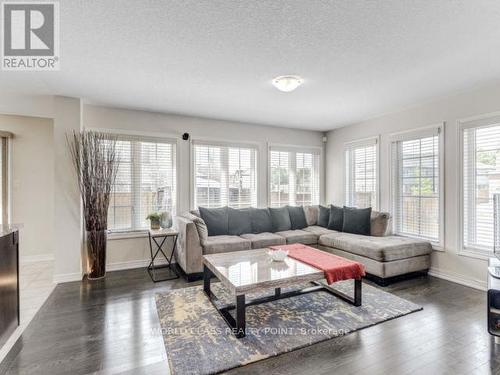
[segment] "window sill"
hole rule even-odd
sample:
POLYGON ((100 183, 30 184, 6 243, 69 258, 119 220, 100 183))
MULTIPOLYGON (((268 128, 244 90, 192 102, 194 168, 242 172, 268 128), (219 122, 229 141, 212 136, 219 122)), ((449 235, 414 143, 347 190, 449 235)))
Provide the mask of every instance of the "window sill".
POLYGON ((489 253, 481 250, 461 249, 458 253, 459 256, 461 256, 478 259, 483 260, 487 260, 492 257, 494 257, 493 253, 489 253))
POLYGON ((146 231, 136 231, 134 232, 119 232, 109 233, 108 236, 108 240, 112 241, 115 240, 120 240, 138 238, 144 238, 148 237, 148 232, 146 231))

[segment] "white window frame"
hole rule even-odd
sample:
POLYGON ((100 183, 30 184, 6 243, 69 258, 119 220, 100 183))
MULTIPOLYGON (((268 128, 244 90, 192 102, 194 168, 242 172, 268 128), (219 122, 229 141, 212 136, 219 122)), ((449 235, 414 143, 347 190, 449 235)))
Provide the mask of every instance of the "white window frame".
POLYGON ((343 176, 344 202, 346 206, 350 206, 352 203, 350 197, 348 197, 349 191, 346 189, 348 180, 348 172, 346 168, 347 161, 346 158, 346 152, 353 149, 375 145, 376 149, 375 153, 376 155, 376 182, 375 187, 376 191, 375 196, 375 207, 372 208, 375 210, 380 210, 380 135, 377 136, 366 138, 356 140, 344 143, 343 162, 343 167, 344 171, 343 176))
POLYGON ((305 146, 285 144, 273 143, 268 143, 267 158, 267 206, 271 208, 271 151, 279 151, 299 153, 312 153, 318 155, 318 162, 319 160, 318 168, 319 180, 318 185, 319 189, 318 194, 318 204, 322 203, 323 191, 323 181, 324 176, 323 165, 323 148, 318 146, 305 146))
POLYGON ((482 248, 465 247, 464 240, 464 227, 465 223, 464 206, 464 175, 463 171, 464 165, 464 132, 466 129, 491 126, 500 124, 500 111, 461 119, 457 120, 458 157, 458 171, 457 176, 458 196, 459 218, 457 235, 458 233, 458 254, 462 256, 486 260, 493 256, 492 252, 482 248))
MULTIPOLYGON (((394 199, 395 193, 393 183, 395 176, 398 172, 394 170, 393 150, 395 142, 422 138, 428 136, 432 136, 436 130, 439 135, 438 151, 439 151, 439 208, 439 242, 431 242, 434 251, 444 251, 445 247, 445 214, 444 210, 445 206, 445 165, 444 161, 445 157, 445 122, 437 124, 416 128, 406 131, 393 133, 389 135, 390 140, 389 144, 390 174, 390 211, 393 218, 392 223, 392 230, 395 235, 399 235, 396 230, 396 220, 394 210, 394 199)), ((418 236, 401 235, 405 237, 420 239, 418 236)))
POLYGON ((260 198, 260 191, 259 187, 260 175, 259 177, 260 164, 259 145, 255 142, 234 142, 211 138, 194 138, 196 139, 191 139, 189 144, 190 148, 189 155, 190 155, 189 172, 190 179, 189 194, 189 205, 191 210, 195 210, 199 208, 195 206, 195 145, 202 145, 241 148, 247 148, 254 149, 256 153, 255 157, 256 199, 256 207, 258 206, 260 198))
MULTIPOLYGON (((176 201, 175 204, 175 212, 179 214, 180 200, 179 182, 180 178, 179 174, 180 168, 180 153, 179 140, 175 135, 170 133, 150 132, 136 131, 120 129, 98 128, 91 127, 89 128, 83 128, 86 130, 105 133, 117 136, 117 137, 122 136, 142 137, 152 139, 157 138, 165 142, 173 144, 175 147, 175 161, 176 175, 175 180, 176 184, 175 188, 176 190, 175 197, 176 201)), ((137 230, 111 231, 110 229, 108 236, 108 240, 118 240, 122 239, 143 237, 147 236, 147 230, 137 230)))

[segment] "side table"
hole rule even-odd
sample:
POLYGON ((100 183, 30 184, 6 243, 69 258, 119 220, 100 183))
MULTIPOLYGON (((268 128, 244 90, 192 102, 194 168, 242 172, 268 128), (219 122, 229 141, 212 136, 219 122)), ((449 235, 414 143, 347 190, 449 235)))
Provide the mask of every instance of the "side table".
POLYGON ((178 235, 178 231, 171 229, 150 230, 148 231, 149 239, 151 261, 148 266, 147 270, 153 282, 157 282, 170 280, 179 278, 178 274, 172 266, 172 260, 175 252, 178 235), (170 237, 173 238, 173 243, 169 257, 166 254, 164 249, 163 247, 168 243, 167 239, 170 237), (170 275, 165 278, 157 278, 156 271, 161 269, 168 269, 170 275), (161 253, 166 260, 168 264, 155 265, 155 262, 160 253, 161 253), (153 243, 155 244, 156 250, 153 250, 153 243))

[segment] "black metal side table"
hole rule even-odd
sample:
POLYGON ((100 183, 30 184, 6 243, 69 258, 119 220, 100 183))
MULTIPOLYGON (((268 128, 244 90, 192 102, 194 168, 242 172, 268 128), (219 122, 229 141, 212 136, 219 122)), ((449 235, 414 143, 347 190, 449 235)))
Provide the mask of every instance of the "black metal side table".
POLYGON ((172 265, 172 260, 175 252, 178 235, 178 231, 171 229, 150 230, 148 231, 150 249, 151 261, 147 268, 147 270, 153 282, 158 282, 176 279, 180 277, 172 265), (166 256, 163 246, 166 244, 169 237, 173 237, 173 243, 170 256, 166 256), (170 275, 165 278, 157 278, 156 271, 161 269, 168 269, 170 275), (155 262, 160 253, 161 253, 166 260, 168 264, 155 265, 155 262), (156 250, 153 250, 153 243, 155 244, 156 250))

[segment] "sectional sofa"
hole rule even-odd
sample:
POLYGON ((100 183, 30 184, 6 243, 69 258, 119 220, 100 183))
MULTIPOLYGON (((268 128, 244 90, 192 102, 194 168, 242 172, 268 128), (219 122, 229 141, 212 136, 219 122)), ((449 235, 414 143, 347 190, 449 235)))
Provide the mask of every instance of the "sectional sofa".
POLYGON ((176 226, 180 232, 175 256, 178 264, 189 281, 202 277, 202 255, 260 248, 276 245, 296 243, 306 244, 337 255, 360 262, 365 265, 369 277, 382 286, 406 276, 426 273, 430 266, 431 244, 426 241, 404 237, 388 235, 389 213, 372 211, 369 220, 369 235, 347 233, 318 225, 320 206, 306 206, 301 208, 304 212, 305 222, 301 225, 302 229, 293 229, 292 222, 279 223, 271 228, 261 223, 265 222, 259 215, 266 215, 266 209, 252 209, 232 210, 234 217, 229 217, 229 232, 218 231, 214 226, 224 221, 214 218, 210 232, 198 209, 175 217, 176 226))

